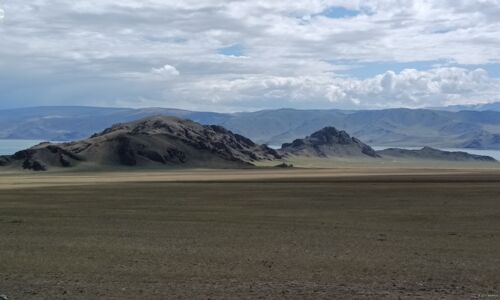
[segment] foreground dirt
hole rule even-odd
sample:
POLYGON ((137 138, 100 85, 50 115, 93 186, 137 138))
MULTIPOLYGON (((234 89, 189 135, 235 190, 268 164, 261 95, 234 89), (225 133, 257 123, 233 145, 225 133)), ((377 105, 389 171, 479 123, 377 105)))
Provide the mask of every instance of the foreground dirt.
POLYGON ((171 173, 123 173, 72 175, 0 175, 0 293, 11 299, 320 299, 443 299, 500 298, 500 174, 492 171, 420 170, 402 171, 374 170, 362 172, 311 170, 268 171, 245 170, 241 171, 206 171, 171 173))

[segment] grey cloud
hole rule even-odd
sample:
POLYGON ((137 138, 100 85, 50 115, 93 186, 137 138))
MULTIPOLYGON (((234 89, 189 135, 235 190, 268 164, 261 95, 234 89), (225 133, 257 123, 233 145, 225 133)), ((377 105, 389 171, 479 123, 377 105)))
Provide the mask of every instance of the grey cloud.
POLYGON ((495 101, 498 93, 498 80, 478 71, 448 68, 417 73, 410 71, 395 73, 388 72, 372 78, 358 79, 347 76, 346 69, 359 63, 384 61, 396 62, 442 61, 463 65, 489 64, 500 60, 500 1, 493 0, 475 1, 410 1, 388 0, 346 1, 337 0, 267 1, 241 1, 195 0, 175 1, 151 0, 92 0, 87 1, 29 0, 25 1, 5 1, 5 17, 0 24, 0 76, 1 80, 0 107, 18 103, 47 104, 60 103, 144 106, 151 105, 212 109, 264 108, 274 106, 365 107, 417 106, 459 102, 495 101), (330 6, 343 6, 363 12, 356 17, 345 19, 329 19, 319 14, 330 6), (235 44, 244 45, 246 57, 229 57, 217 54, 217 49, 235 44), (349 61, 341 66, 327 62, 349 61), (11 92, 20 86, 24 92, 11 92))

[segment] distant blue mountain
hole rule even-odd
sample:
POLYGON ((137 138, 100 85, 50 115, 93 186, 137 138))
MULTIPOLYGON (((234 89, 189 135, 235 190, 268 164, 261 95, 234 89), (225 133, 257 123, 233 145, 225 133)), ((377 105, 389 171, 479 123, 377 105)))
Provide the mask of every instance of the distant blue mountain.
POLYGON ((447 111, 432 109, 399 109, 350 111, 336 110, 306 110, 284 109, 229 114, 210 112, 199 112, 175 109, 155 108, 132 109, 128 108, 70 107, 38 107, 4 110, 0 110, 0 139, 27 139, 70 140, 83 139, 116 123, 121 123, 156 115, 174 116, 189 119, 204 124, 222 125, 236 133, 246 136, 259 143, 266 143, 270 145, 280 145, 308 135, 327 126, 333 126, 340 130, 344 130, 372 146, 409 147, 432 146, 432 147, 457 148, 500 149, 500 111, 484 110, 447 111))
POLYGON ((215 124, 222 123, 227 117, 227 115, 215 113, 199 112, 194 112, 176 109, 156 108, 133 109, 127 108, 109 108, 93 107, 68 106, 64 107, 38 107, 4 110, 0 110, 0 138, 5 139, 42 139, 64 141, 85 138, 92 134, 117 123, 128 122, 150 116, 158 115, 175 116, 192 120, 206 124, 215 124))
POLYGON ((464 110, 471 111, 500 111, 500 102, 495 102, 491 103, 484 104, 468 105, 454 105, 450 106, 440 107, 431 108, 431 109, 449 111, 466 111, 464 110))

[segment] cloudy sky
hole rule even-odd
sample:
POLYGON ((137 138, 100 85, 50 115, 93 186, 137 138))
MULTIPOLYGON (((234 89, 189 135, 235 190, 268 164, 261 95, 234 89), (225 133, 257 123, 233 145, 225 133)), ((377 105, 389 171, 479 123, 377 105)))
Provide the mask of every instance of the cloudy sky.
POLYGON ((500 101, 500 0, 442 0, 438 1, 386 0, 349 1, 335 0, 255 0, 249 1, 223 0, 0 0, 0 108, 20 107, 38 105, 84 105, 138 107, 154 106, 217 111, 243 111, 283 107, 306 108, 350 108, 423 107, 500 101))

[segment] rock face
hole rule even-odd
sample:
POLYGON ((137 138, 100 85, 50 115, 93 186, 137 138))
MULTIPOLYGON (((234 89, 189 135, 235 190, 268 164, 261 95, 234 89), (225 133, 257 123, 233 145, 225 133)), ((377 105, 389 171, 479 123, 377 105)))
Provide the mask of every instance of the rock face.
POLYGON ((220 168, 227 167, 250 166, 254 161, 278 159, 282 157, 274 150, 264 145, 257 145, 249 139, 218 126, 205 126, 192 121, 179 119, 174 117, 152 117, 133 122, 115 125, 85 140, 75 142, 59 144, 44 143, 10 156, 0 157, 0 166, 19 166, 25 169, 40 171, 57 168, 80 166, 96 166, 100 167, 127 166, 154 167, 176 166, 220 168))
POLYGON ((392 148, 379 151, 376 152, 384 158, 411 159, 418 160, 437 160, 444 161, 467 162, 496 162, 496 160, 489 156, 484 156, 471 154, 464 152, 454 152, 444 151, 436 149, 429 147, 424 147, 419 150, 409 150, 396 148, 392 148))
POLYGON ((377 158, 380 156, 372 148, 355 138, 350 136, 344 131, 340 131, 333 127, 326 127, 318 131, 303 139, 297 139, 291 143, 282 144, 281 151, 284 155, 291 155, 315 157, 358 157, 377 158))

